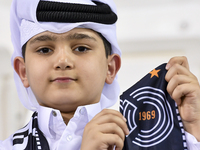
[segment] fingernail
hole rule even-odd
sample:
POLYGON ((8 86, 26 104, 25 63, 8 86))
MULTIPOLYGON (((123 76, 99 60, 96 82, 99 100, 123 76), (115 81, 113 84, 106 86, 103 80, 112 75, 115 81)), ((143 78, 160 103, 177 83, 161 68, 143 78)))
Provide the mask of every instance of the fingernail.
POLYGON ((128 136, 130 132, 128 128, 127 129, 127 134, 128 136))
POLYGON ((127 120, 123 115, 123 119, 126 123, 127 121, 127 120))
POLYGON ((170 68, 170 64, 167 64, 165 68, 167 70, 170 68))

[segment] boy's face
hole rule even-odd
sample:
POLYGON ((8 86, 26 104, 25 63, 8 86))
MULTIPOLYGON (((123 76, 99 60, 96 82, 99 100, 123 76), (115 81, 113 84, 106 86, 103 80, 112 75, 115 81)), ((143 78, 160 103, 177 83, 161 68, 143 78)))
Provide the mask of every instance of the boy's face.
POLYGON ((93 30, 76 28, 66 33, 59 34, 48 32, 44 32, 37 35, 30 39, 27 43, 25 57, 25 63, 16 60, 20 60, 20 58, 15 60, 15 71, 17 67, 22 69, 17 71, 25 87, 29 87, 30 86, 37 100, 40 105, 61 110, 61 112, 68 112, 73 111, 78 107, 76 106, 91 104, 99 102, 105 82, 111 84, 117 71, 116 71, 113 77, 113 60, 120 59, 116 54, 107 57, 106 59, 104 44, 100 36, 93 30), (16 64, 21 64, 18 67, 16 64))

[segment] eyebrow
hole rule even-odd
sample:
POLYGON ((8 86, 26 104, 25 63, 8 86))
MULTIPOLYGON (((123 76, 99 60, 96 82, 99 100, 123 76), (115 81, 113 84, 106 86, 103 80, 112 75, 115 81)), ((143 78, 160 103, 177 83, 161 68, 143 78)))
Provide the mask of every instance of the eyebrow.
POLYGON ((40 36, 39 36, 35 38, 30 41, 30 44, 32 44, 39 41, 55 41, 57 38, 55 36, 49 35, 42 35, 40 36))
MULTIPOLYGON (((78 40, 87 39, 95 41, 97 41, 95 38, 86 34, 80 33, 73 33, 75 34, 70 34, 63 38, 65 38, 65 39, 70 41, 71 40, 78 40)), ((42 35, 35 38, 30 41, 30 44, 32 44, 39 41, 39 42, 42 41, 56 41, 58 38, 56 36, 47 34, 46 35, 42 35)))
POLYGON ((73 33, 75 34, 71 34, 66 37, 67 40, 75 40, 88 39, 96 41, 97 40, 93 37, 86 34, 78 33, 73 33))

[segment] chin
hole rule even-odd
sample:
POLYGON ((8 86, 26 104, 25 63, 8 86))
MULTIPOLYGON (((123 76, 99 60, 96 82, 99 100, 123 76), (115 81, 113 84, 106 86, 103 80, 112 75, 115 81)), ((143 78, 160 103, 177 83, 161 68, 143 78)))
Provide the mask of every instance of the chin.
POLYGON ((83 104, 78 101, 76 101, 68 99, 64 98, 66 99, 59 99, 55 100, 55 99, 48 104, 48 106, 50 106, 52 108, 60 110, 61 112, 65 112, 65 111, 69 112, 70 111, 74 111, 76 110, 78 106, 81 106, 85 104, 83 104))

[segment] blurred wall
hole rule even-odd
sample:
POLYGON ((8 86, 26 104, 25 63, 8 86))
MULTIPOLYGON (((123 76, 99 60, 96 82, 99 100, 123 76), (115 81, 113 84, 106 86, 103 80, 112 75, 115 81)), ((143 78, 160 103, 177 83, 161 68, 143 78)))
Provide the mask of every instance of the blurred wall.
POLYGON ((119 73, 119 79, 122 90, 123 91, 133 83, 137 81, 147 73, 160 64, 166 62, 168 62, 171 57, 176 56, 186 56, 190 64, 190 68, 193 73, 200 79, 200 68, 199 70, 200 62, 200 1, 198 0, 128 0, 115 0, 118 10, 118 17, 119 17, 117 29, 119 44, 122 50, 122 67, 119 73))
MULTIPOLYGON (((136 82, 153 69, 162 63, 167 62, 171 57, 183 55, 188 57, 188 58, 192 72, 199 78, 200 78, 200 31, 200 1, 196 0, 122 0, 115 0, 118 10, 118 16, 117 31, 118 39, 122 52, 122 66, 118 76, 121 87, 121 93, 136 82)), ((0 53, 0 122, 0 140, 7 138, 12 133, 26 124, 26 123, 29 118, 30 114, 21 104, 18 98, 14 83, 12 72, 13 71, 10 63, 10 59, 12 51, 12 46, 10 38, 9 23, 9 12, 11 0, 0 0, 0 53)), ((118 103, 113 108, 118 110, 118 103)))
POLYGON ((18 97, 14 82, 13 75, 13 71, 11 65, 11 60, 10 62, 12 51, 12 46, 10 36, 9 19, 10 5, 11 1, 4 0, 0 0, 0 140, 2 140, 6 138, 18 129, 24 126, 26 121, 25 116, 26 118, 27 111, 22 105, 19 100, 18 97))

